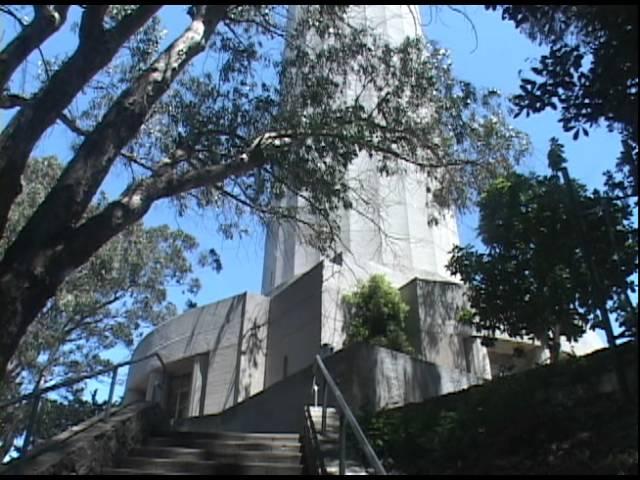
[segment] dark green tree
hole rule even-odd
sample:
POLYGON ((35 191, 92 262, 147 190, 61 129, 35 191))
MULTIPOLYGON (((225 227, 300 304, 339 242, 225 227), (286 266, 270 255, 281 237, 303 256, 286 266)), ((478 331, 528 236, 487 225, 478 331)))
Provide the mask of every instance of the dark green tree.
POLYGON ((533 41, 550 48, 531 70, 535 77, 521 79, 521 92, 512 98, 517 113, 535 114, 549 108, 560 111, 560 120, 565 131, 574 133, 574 140, 582 133, 586 136, 590 127, 601 124, 622 135, 622 151, 617 164, 618 175, 610 175, 609 184, 624 196, 638 197, 638 185, 638 5, 487 5, 488 9, 501 9, 503 19, 510 21, 533 41))
MULTIPOLYGON (((585 239, 576 222, 576 213, 565 186, 557 175, 543 176, 512 173, 492 185, 479 201, 480 220, 478 230, 486 251, 479 251, 471 246, 456 247, 448 266, 451 273, 459 276, 468 288, 467 292, 472 310, 464 318, 477 328, 491 335, 499 331, 515 337, 533 337, 549 348, 553 360, 558 358, 561 334, 575 341, 590 327, 604 328, 598 314, 599 304, 582 243, 587 242, 600 277, 604 284, 607 306, 616 316, 623 329, 621 336, 634 336, 638 324, 630 321, 628 306, 622 300, 627 292, 635 289, 633 275, 637 273, 637 230, 632 223, 632 210, 627 203, 613 200, 597 191, 589 193, 585 186, 574 182, 578 207, 588 235, 585 239)), ((550 160, 558 160, 554 153, 562 153, 556 143, 551 151, 550 160)))
POLYGON ((410 307, 403 301, 398 290, 393 287, 383 275, 372 275, 367 281, 362 284, 353 292, 343 297, 347 320, 346 329, 347 334, 345 344, 349 344, 361 341, 410 354, 415 353, 406 335, 405 325, 410 307))
POLYGON ((243 218, 250 214, 261 219, 303 221, 311 217, 320 219, 313 238, 317 247, 327 250, 335 239, 338 225, 336 213, 349 205, 350 188, 345 173, 362 151, 377 155, 380 174, 391 175, 410 163, 440 186, 434 196, 439 203, 465 209, 489 180, 508 170, 528 149, 524 136, 507 125, 496 95, 455 79, 445 52, 415 39, 389 46, 368 27, 355 27, 347 21, 348 6, 308 6, 293 31, 287 32, 286 5, 194 5, 182 10, 187 26, 179 32, 163 26, 160 5, 3 6, 0 15, 16 24, 16 32, 0 52, 0 106, 13 112, 0 134, 0 238, 6 237, 7 219, 24 186, 24 175, 33 151, 56 123, 66 126, 74 137, 64 170, 0 257, 0 372, 4 372, 21 339, 69 275, 87 263, 107 242, 141 220, 154 203, 170 198, 182 214, 191 208, 207 209, 221 233, 229 237, 243 231, 243 218), (128 184, 121 194, 106 199, 97 211, 88 211, 103 183, 118 168, 128 176, 128 184), (55 58, 40 58, 41 51, 63 32, 76 38, 55 58), (37 82, 24 83, 17 72, 36 59, 44 64, 37 82), (277 201, 288 191, 307 200, 303 211, 294 210, 277 201), (346 83, 358 93, 347 101, 342 93, 346 83))

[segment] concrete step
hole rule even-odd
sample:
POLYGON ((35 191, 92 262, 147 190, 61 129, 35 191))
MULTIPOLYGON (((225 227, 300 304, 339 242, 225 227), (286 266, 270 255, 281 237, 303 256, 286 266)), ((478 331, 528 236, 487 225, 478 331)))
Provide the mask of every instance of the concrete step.
POLYGON ((188 474, 205 475, 301 475, 303 471, 300 439, 298 434, 260 434, 229 432, 202 433, 194 432, 171 432, 160 436, 151 437, 140 447, 133 449, 128 456, 120 461, 116 468, 105 470, 106 475, 188 474))
POLYGON ((214 461, 218 460, 242 462, 250 460, 261 463, 275 463, 279 464, 286 463, 295 464, 299 463, 301 456, 301 452, 294 450, 263 450, 231 449, 218 449, 212 450, 196 448, 174 447, 145 446, 132 449, 130 456, 152 458, 162 458, 179 460, 202 461, 214 461))
POLYGON ((208 432, 186 431, 173 431, 157 436, 169 436, 177 438, 188 438, 211 439, 219 440, 240 441, 285 441, 298 442, 300 437, 300 433, 257 433, 235 432, 226 431, 208 432))
POLYGON ((133 449, 128 456, 120 461, 116 468, 105 470, 104 475, 178 475, 183 474, 206 475, 301 475, 303 471, 300 438, 299 434, 278 434, 219 432, 209 433, 187 432, 170 432, 163 435, 151 437, 140 447, 133 449))
POLYGON ((165 437, 152 437, 147 441, 145 446, 154 447, 180 447, 198 449, 202 449, 213 452, 222 452, 243 450, 246 451, 287 451, 296 452, 300 450, 300 442, 286 439, 280 441, 267 439, 257 440, 259 439, 243 441, 239 439, 217 439, 194 437, 186 437, 169 436, 165 437))
POLYGON ((198 473, 188 472, 176 472, 144 470, 131 469, 127 468, 112 468, 103 470, 102 475, 125 475, 130 476, 145 475, 199 475, 198 473))
POLYGON ((205 461, 196 461, 156 458, 136 457, 130 456, 122 460, 119 467, 125 469, 141 472, 163 472, 177 474, 224 475, 242 474, 249 475, 300 475, 302 471, 302 465, 279 464, 275 463, 247 461, 243 462, 205 461))

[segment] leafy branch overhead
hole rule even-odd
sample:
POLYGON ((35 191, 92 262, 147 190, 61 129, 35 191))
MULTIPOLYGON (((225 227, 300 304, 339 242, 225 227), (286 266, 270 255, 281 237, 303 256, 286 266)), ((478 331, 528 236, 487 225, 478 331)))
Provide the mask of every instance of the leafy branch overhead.
POLYGON ((347 6, 308 6, 288 36, 286 7, 269 5, 200 5, 181 10, 187 25, 182 32, 165 32, 161 6, 90 6, 36 8, 30 18, 20 6, 3 6, 0 13, 16 23, 17 32, 0 54, 0 104, 11 111, 11 118, 0 134, 0 233, 6 242, 8 217, 20 194, 33 149, 59 121, 74 137, 61 174, 5 249, 0 266, 0 323, 6 333, 0 341, 0 369, 4 370, 21 338, 71 272, 82 267, 111 239, 141 220, 155 202, 169 198, 181 214, 192 208, 206 210, 225 237, 243 234, 245 218, 276 219, 308 224, 314 231, 315 247, 329 251, 338 233, 337 213, 351 206, 350 186, 345 180, 346 169, 363 152, 374 153, 380 175, 390 175, 407 168, 415 168, 434 189, 433 197, 437 204, 465 209, 493 177, 506 172, 528 152, 527 138, 507 125, 495 92, 479 93, 470 84, 454 79, 446 52, 415 39, 389 46, 368 29, 349 24, 347 6), (33 56, 40 58, 47 38, 62 33, 74 35, 78 41, 54 59, 44 55, 40 82, 19 83, 16 71, 33 56), (128 174, 128 184, 119 195, 104 200, 96 212, 90 208, 104 182, 116 172, 128 174), (306 198, 306 211, 293 209, 278 201, 288 193, 306 198), (47 35, 31 35, 43 14, 49 19, 47 35), (356 95, 343 96, 345 87, 356 95))
MULTIPOLYGON (((27 330, 10 362, 0 390, 0 399, 7 400, 62 379, 95 371, 108 365, 101 353, 117 346, 132 347, 142 332, 176 315, 176 306, 168 300, 168 288, 179 287, 186 295, 195 295, 200 288, 200 282, 193 275, 190 256, 198 247, 195 238, 181 231, 175 231, 166 226, 144 228, 141 223, 136 223, 121 232, 100 248, 90 260, 67 277, 27 330)), ((24 190, 12 208, 4 238, 0 242, 0 255, 17 234, 56 180, 63 167, 55 157, 31 158, 24 175, 24 190)), ((3 458, 23 431, 29 413, 30 403, 11 406, 0 414, 0 452, 3 458)), ((215 268, 219 260, 213 251, 204 260, 215 268)), ((89 207, 87 216, 97 211, 106 200, 102 199, 89 207)), ((50 412, 45 409, 40 418, 46 423, 50 412)), ((82 392, 73 390, 74 399, 82 392)))
MULTIPOLYGON (((451 273, 458 275, 467 286, 472 315, 467 315, 465 319, 486 334, 505 333, 514 337, 528 337, 536 339, 549 348, 553 355, 559 353, 560 335, 571 341, 578 340, 588 328, 605 328, 599 315, 602 300, 619 321, 622 337, 634 337, 637 331, 636 308, 626 301, 627 292, 637 289, 633 278, 637 273, 637 229, 633 224, 633 211, 626 202, 614 200, 598 191, 589 193, 584 185, 577 184, 577 205, 588 235, 586 239, 578 225, 578 217, 565 186, 557 175, 544 176, 513 173, 493 183, 479 201, 480 216, 478 231, 485 248, 481 252, 469 245, 455 248, 448 266, 451 273), (596 265, 604 287, 604 293, 596 291, 588 266, 590 260, 596 265), (585 251, 591 252, 592 259, 585 258, 585 251), (589 249, 583 248, 586 241, 589 249)), ((556 168, 565 162, 560 144, 554 141, 548 157, 556 168)))
POLYGON ((610 172, 608 182, 614 189, 628 197, 637 199, 638 191, 638 5, 487 5, 487 9, 501 9, 503 19, 510 21, 533 41, 548 47, 548 51, 540 57, 531 71, 535 77, 521 79, 520 92, 512 98, 518 116, 525 112, 527 116, 549 109, 558 110, 563 130, 572 133, 575 141, 581 134, 587 136, 590 128, 603 124, 610 130, 620 133, 622 140, 621 154, 618 160, 616 174, 610 172))

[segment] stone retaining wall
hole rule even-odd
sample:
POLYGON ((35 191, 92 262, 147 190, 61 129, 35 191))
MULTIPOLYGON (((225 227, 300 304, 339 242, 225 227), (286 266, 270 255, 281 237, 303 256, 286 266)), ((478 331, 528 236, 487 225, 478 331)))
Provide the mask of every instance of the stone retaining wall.
POLYGON ((37 447, 27 456, 0 468, 0 475, 63 475, 76 474, 80 475, 99 474, 106 468, 111 467, 118 458, 126 455, 133 447, 138 446, 153 428, 158 428, 162 423, 161 411, 156 404, 141 402, 124 407, 114 412, 108 421, 104 421, 101 416, 90 419, 62 433, 37 447))

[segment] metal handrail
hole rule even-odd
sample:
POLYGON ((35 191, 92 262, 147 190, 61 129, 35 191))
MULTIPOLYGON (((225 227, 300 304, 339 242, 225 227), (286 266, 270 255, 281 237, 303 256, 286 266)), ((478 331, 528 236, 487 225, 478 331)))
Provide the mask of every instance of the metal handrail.
POLYGON ((44 395, 61 388, 67 387, 98 376, 111 372, 112 376, 108 399, 104 417, 105 420, 109 418, 117 377, 117 373, 119 368, 141 362, 149 359, 155 357, 159 360, 163 373, 163 379, 166 379, 166 365, 158 352, 136 359, 132 359, 92 373, 70 378, 61 382, 51 385, 41 389, 37 389, 32 392, 10 400, 0 403, 0 408, 5 408, 14 404, 33 399, 33 405, 23 444, 23 450, 28 449, 36 419, 40 398, 44 395))
POLYGON ((337 385, 324 364, 320 355, 316 355, 315 362, 323 377, 323 393, 322 422, 321 431, 324 433, 326 429, 327 389, 327 384, 332 392, 341 411, 340 424, 340 475, 345 475, 346 451, 346 424, 349 424, 362 450, 373 468, 378 475, 388 475, 365 436, 355 417, 351 411, 337 385))

